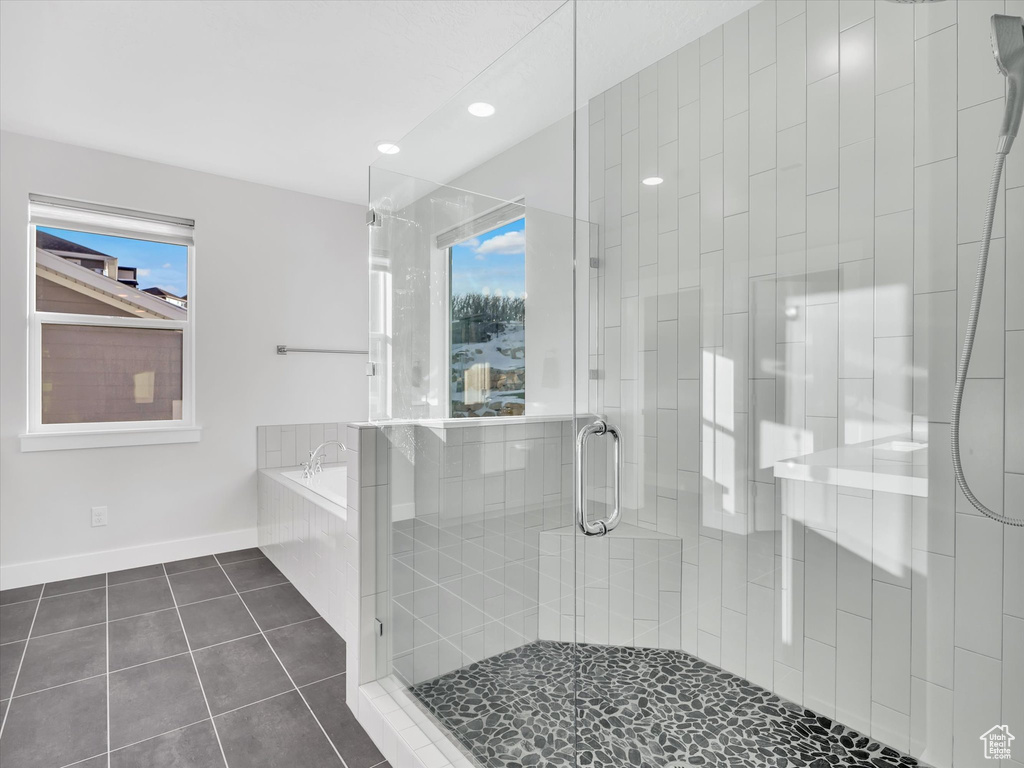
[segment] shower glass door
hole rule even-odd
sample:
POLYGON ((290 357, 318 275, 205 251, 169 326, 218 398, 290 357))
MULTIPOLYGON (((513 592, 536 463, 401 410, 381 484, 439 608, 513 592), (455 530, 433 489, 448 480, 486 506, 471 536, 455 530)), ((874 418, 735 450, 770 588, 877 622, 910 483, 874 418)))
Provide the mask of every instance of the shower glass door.
POLYGON ((573 8, 567 4, 557 10, 407 136, 391 140, 400 151, 380 157, 370 172, 371 319, 371 419, 378 425, 376 486, 362 493, 360 504, 375 506, 376 581, 362 599, 384 627, 372 676, 402 690, 435 727, 429 738, 451 759, 453 750, 475 766, 576 765, 574 710, 575 573, 573 521, 574 399, 578 365, 574 355, 574 237, 587 237, 587 225, 573 223, 573 8))

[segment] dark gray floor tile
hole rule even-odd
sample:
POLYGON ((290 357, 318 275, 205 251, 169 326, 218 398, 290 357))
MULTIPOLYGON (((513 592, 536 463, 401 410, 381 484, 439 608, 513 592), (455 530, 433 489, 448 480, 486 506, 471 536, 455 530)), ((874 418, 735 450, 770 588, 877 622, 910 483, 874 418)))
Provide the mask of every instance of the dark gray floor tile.
POLYGON ((169 575, 186 572, 198 569, 217 566, 217 561, 213 555, 207 555, 194 558, 184 559, 163 564, 169 575))
POLYGON ((110 768, 139 768, 143 765, 147 768, 212 768, 225 765, 211 720, 207 720, 148 740, 113 752, 110 756, 110 768))
POLYGON ((169 577, 174 596, 179 606, 223 596, 233 594, 234 589, 220 567, 214 567, 177 574, 169 577))
POLYGON ((97 574, 78 578, 46 583, 43 592, 43 597, 52 597, 106 586, 106 574, 97 574))
POLYGON ((195 660, 211 711, 215 715, 282 693, 292 688, 291 682, 262 635, 256 635, 194 652, 195 660))
POLYGON ((340 766, 341 762, 298 693, 294 691, 217 717, 216 724, 229 765, 243 765, 247 768, 279 768, 283 766, 301 766, 305 768, 316 768, 340 766))
POLYGON ((36 611, 37 601, 21 602, 0 607, 0 644, 5 644, 10 642, 27 638, 36 611))
POLYGON ((109 622, 109 638, 110 670, 113 671, 178 654, 188 652, 188 648, 177 612, 174 608, 109 622))
POLYGON ((243 593, 242 597, 259 625, 265 631, 308 619, 314 618, 319 615, 292 585, 288 584, 243 593))
POLYGON ((146 579, 153 578, 164 575, 163 565, 159 564, 139 567, 108 573, 108 585, 121 584, 146 579))
POLYGON ((0 764, 7 768, 53 768, 89 758, 106 752, 106 681, 102 676, 18 698, 12 700, 0 746, 0 764))
POLYGON ((344 676, 339 676, 301 688, 302 693, 315 715, 342 756, 349 768, 371 768, 385 759, 345 703, 346 691, 346 680, 344 676))
POLYGON ((224 565, 224 569, 234 586, 239 592, 281 584, 288 582, 287 578, 267 559, 257 559, 237 563, 224 565))
POLYGON ((188 639, 193 650, 260 632, 242 601, 236 594, 225 597, 185 606, 179 609, 188 639))
POLYGON ((267 638, 297 686, 303 686, 345 672, 345 642, 322 617, 267 632, 267 638))
POLYGON ((117 749, 199 721, 209 716, 192 660, 188 654, 110 673, 109 677, 110 697, 110 724, 111 748, 117 749))
POLYGON ((29 586, 0 591, 0 606, 37 599, 41 593, 43 585, 33 585, 29 586))
POLYGON ((108 587, 110 620, 114 620, 173 607, 174 603, 166 578, 162 577, 131 582, 108 587))
POLYGON ((215 558, 222 564, 232 563, 266 557, 262 551, 258 548, 250 548, 246 549, 222 553, 218 553, 215 558))
POLYGON ((39 604, 39 609, 32 632, 33 637, 101 623, 106 620, 106 589, 95 589, 62 596, 42 599, 39 604))
POLYGON ((0 646, 0 700, 10 698, 13 689, 15 678, 18 672, 25 646, 24 640, 0 646))
POLYGON ((16 694, 21 695, 38 691, 106 673, 106 625, 93 626, 30 639, 17 683, 16 694))

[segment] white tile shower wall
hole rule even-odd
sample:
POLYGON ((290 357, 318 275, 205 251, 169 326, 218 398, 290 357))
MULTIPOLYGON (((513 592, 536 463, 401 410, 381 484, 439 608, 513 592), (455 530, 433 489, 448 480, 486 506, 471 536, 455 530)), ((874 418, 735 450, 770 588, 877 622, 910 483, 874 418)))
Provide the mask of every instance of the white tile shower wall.
MULTIPOLYGON (((268 426, 257 426, 257 469, 297 466, 308 460, 310 452, 326 441, 339 441, 347 444, 347 423, 316 423, 310 424, 268 426)), ((325 461, 331 463, 339 461, 341 450, 337 445, 324 446, 325 461)))
MULTIPOLYGON (((541 532, 571 526, 572 423, 567 419, 508 424, 488 423, 434 427, 420 425, 382 428, 375 436, 392 474, 389 490, 378 476, 377 494, 390 490, 390 557, 390 573, 378 573, 381 582, 390 577, 389 643, 394 675, 408 684, 417 683, 538 639, 541 616, 541 532)), ((570 620, 575 612, 569 592, 564 612, 570 620)), ((572 584, 572 553, 564 560, 572 584)), ((563 537, 572 545, 573 536, 563 537)))
MULTIPOLYGON (((540 637, 579 637, 585 641, 683 648, 940 766, 982 764, 979 736, 988 727, 1020 717, 1023 535, 978 516, 955 488, 949 456, 948 424, 953 377, 977 260, 979 229, 1006 83, 989 61, 988 18, 993 12, 1024 16, 1024 0, 964 0, 909 6, 878 0, 817 0, 802 4, 766 1, 642 73, 638 110, 619 123, 594 108, 590 130, 601 137, 590 193, 591 207, 609 217, 622 187, 621 223, 604 219, 602 227, 622 233, 622 245, 599 233, 603 251, 592 278, 603 281, 591 353, 601 373, 590 405, 623 429, 625 522, 636 530, 575 551, 572 537, 546 532, 540 536, 540 637), (894 436, 930 444, 913 459, 927 466, 928 494, 920 497, 775 480, 775 460, 894 436), (637 187, 638 176, 663 176, 661 187, 637 187)), ((1024 367, 1024 265, 1024 150, 1010 159, 1001 194, 963 432, 965 464, 979 497, 1000 510, 1020 515, 1024 486, 1024 367)), ((597 100, 638 94, 636 75, 597 100)))

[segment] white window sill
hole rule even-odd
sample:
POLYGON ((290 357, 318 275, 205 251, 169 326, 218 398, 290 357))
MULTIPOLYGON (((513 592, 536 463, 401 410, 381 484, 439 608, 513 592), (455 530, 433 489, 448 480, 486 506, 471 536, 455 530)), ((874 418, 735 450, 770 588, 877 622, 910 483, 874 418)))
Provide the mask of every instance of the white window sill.
POLYGON ((93 432, 61 432, 24 434, 20 436, 20 452, 30 452, 149 445, 188 443, 200 442, 201 436, 201 427, 166 427, 162 428, 122 430, 108 430, 93 432))

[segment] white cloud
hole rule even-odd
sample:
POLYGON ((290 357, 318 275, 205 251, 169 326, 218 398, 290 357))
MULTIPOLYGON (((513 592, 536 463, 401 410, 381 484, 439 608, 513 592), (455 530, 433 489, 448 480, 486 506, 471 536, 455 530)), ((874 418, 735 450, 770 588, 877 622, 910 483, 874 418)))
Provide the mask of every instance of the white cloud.
POLYGON ((520 254, 524 252, 525 248, 525 233, 522 231, 512 231, 497 235, 481 243, 476 249, 476 255, 498 254, 503 255, 520 254))
POLYGON ((141 268, 137 270, 137 277, 147 277, 151 274, 151 270, 147 268, 141 268))
POLYGON ((481 290, 482 295, 485 296, 489 296, 490 294, 490 289, 488 286, 484 286, 481 290))
POLYGON ((483 255, 478 254, 474 258, 478 261, 485 261, 487 258, 483 255))
POLYGON ((168 269, 172 268, 172 264, 168 262, 168 263, 163 264, 163 269, 168 269))

